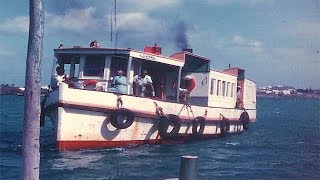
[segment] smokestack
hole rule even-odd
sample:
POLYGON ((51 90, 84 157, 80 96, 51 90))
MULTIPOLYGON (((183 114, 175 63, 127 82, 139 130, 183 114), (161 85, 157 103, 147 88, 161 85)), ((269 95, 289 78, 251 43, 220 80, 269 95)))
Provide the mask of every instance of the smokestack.
POLYGON ((193 49, 188 48, 185 48, 181 50, 184 51, 188 52, 193 53, 193 49))

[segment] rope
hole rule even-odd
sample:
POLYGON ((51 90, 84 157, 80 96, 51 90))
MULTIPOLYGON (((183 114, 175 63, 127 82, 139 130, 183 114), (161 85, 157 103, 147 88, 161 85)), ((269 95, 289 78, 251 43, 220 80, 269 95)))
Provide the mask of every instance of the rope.
POLYGON ((190 116, 189 111, 190 108, 190 112, 192 115, 194 119, 196 117, 194 116, 192 108, 190 104, 186 103, 182 106, 182 107, 179 113, 178 112, 178 116, 179 116, 184 108, 185 107, 187 111, 188 116, 190 116))
POLYGON ((118 110, 119 108, 123 108, 123 102, 120 96, 119 98, 118 96, 117 101, 117 106, 118 110))
POLYGON ((154 103, 156 107, 156 114, 159 116, 164 116, 163 108, 159 106, 158 105, 155 101, 154 103))

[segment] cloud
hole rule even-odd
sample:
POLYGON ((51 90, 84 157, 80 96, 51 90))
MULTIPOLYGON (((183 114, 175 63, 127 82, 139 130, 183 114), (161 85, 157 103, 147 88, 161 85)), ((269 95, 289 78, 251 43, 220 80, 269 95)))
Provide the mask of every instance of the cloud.
POLYGON ((161 8, 169 8, 173 7, 177 5, 182 1, 180 0, 156 0, 158 1, 152 0, 154 1, 146 0, 140 0, 136 1, 128 0, 124 0, 122 1, 118 1, 122 4, 119 4, 126 9, 130 9, 135 11, 142 12, 148 11, 161 8))
POLYGON ((92 7, 87 7, 89 8, 81 9, 71 9, 64 14, 60 15, 47 14, 47 24, 49 29, 52 30, 59 30, 64 31, 64 30, 76 32, 81 32, 91 30, 95 30, 99 25, 100 27, 99 19, 95 19, 93 15, 96 9, 92 7))
POLYGON ((233 45, 235 47, 239 47, 247 49, 255 53, 260 53, 264 51, 263 47, 262 46, 262 42, 255 40, 251 40, 247 39, 242 36, 238 35, 234 35, 231 41, 231 45, 233 45))
POLYGON ((214 6, 225 6, 234 4, 238 4, 255 5, 261 3, 269 2, 273 0, 207 0, 207 3, 214 6))
POLYGON ((157 24, 156 20, 153 19, 148 16, 147 14, 139 12, 134 12, 136 13, 122 13, 118 15, 117 20, 117 26, 120 30, 124 30, 136 32, 146 32, 154 30, 157 25, 157 24))
POLYGON ((29 17, 27 16, 17 16, 19 17, 11 18, 7 19, 5 22, 0 24, 0 32, 2 32, 10 34, 21 33, 25 33, 29 32, 29 17))
MULTIPOLYGON (((114 0, 93 0, 87 1, 81 0, 83 1, 77 0, 55 0, 53 1, 46 1, 47 6, 49 12, 54 13, 64 14, 72 9, 83 9, 91 6, 97 8, 97 13, 108 14, 114 9, 114 0)), ((173 7, 177 5, 182 1, 180 0, 134 0, 136 1, 130 0, 120 0, 122 1, 117 1, 117 12, 130 12, 147 12, 151 10, 157 10, 160 8, 169 8, 173 7)))
POLYGON ((316 38, 316 39, 320 40, 320 23, 318 22, 308 22, 302 21, 304 22, 297 22, 293 25, 290 25, 294 28, 290 28, 291 33, 298 37, 312 38, 316 38))

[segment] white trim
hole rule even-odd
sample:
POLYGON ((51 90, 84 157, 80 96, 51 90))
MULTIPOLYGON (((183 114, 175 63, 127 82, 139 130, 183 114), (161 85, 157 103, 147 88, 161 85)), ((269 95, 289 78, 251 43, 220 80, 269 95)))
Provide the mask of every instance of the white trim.
POLYGON ((177 59, 171 58, 167 58, 153 54, 147 53, 146 52, 130 51, 129 55, 132 57, 140 59, 152 61, 161 63, 168 64, 181 67, 184 66, 184 61, 179 60, 177 59))

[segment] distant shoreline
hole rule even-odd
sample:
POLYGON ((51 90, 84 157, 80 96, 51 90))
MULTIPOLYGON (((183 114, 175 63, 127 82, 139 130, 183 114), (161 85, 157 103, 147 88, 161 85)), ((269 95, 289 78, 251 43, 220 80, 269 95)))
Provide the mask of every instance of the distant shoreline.
POLYGON ((257 93, 257 97, 275 98, 287 97, 290 98, 301 98, 314 99, 312 98, 320 99, 320 94, 310 93, 295 94, 285 95, 270 94, 262 93, 257 93))

